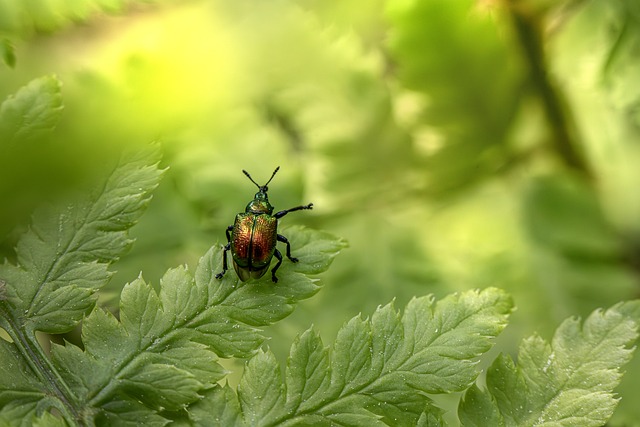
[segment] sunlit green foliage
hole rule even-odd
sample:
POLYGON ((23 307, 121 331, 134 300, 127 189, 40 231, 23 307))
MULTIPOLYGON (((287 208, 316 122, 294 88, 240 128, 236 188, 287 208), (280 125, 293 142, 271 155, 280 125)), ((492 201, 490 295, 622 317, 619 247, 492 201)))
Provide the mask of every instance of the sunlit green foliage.
MULTIPOLYGON (((323 342, 333 342, 344 320, 393 299, 402 308, 415 296, 433 294, 439 299, 453 292, 496 286, 509 292, 517 307, 497 348, 515 357, 522 336, 550 337, 563 320, 637 297, 640 284, 640 145, 640 73, 640 10, 635 0, 503 0, 438 0, 166 1, 108 0, 40 1, 0 0, 0 257, 17 266, 24 255, 15 251, 30 225, 53 221, 42 206, 67 206, 88 188, 97 188, 126 147, 133 150, 160 139, 167 169, 146 215, 130 233, 138 242, 110 271, 100 264, 86 266, 104 271, 75 288, 77 305, 50 325, 52 333, 74 326, 99 298, 102 307, 117 313, 123 283, 133 283, 142 270, 147 283, 157 284, 171 266, 195 265, 256 191, 240 171, 247 168, 260 182, 279 164, 283 169, 270 185, 270 200, 277 210, 313 201, 313 215, 287 216, 282 224, 302 224, 345 237, 351 245, 323 277, 324 290, 300 306, 288 319, 264 330, 276 361, 285 361, 292 341, 312 324, 323 342)), ((622 398, 610 424, 639 426, 640 361, 634 358, 617 392, 622 398)), ((456 410, 432 407, 419 420, 457 424, 456 410)), ((236 371, 216 398, 231 400, 243 363, 227 363, 224 368, 236 371)), ((58 253, 51 246, 36 258, 45 263, 58 253)), ((79 345, 78 332, 64 337, 79 345)), ((1 285, 0 298, 6 298, 8 289, 1 285)))

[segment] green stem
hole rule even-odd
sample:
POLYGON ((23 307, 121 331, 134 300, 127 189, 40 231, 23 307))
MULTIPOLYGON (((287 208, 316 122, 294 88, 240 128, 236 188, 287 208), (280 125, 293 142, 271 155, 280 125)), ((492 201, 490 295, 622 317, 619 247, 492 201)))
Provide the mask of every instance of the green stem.
POLYGON ((52 396, 59 400, 60 404, 55 406, 62 414, 67 423, 71 426, 80 426, 80 420, 82 420, 77 399, 50 361, 37 341, 34 331, 23 330, 18 324, 7 309, 5 305, 0 302, 0 325, 9 335, 13 341, 13 343, 22 355, 24 359, 33 372, 48 390, 52 396))
POLYGON ((569 114, 564 105, 559 91, 552 82, 547 72, 547 65, 542 40, 534 18, 527 15, 518 4, 518 0, 509 0, 509 8, 514 28, 522 49, 524 57, 528 67, 532 83, 542 103, 543 109, 553 135, 552 141, 554 150, 563 162, 569 167, 579 172, 588 178, 594 177, 591 169, 578 149, 579 144, 575 136, 576 132, 569 114))

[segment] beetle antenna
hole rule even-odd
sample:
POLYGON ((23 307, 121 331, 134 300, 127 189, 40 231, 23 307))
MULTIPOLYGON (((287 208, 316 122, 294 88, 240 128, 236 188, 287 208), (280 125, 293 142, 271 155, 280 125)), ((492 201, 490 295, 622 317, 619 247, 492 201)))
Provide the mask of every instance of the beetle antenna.
POLYGON ((271 181, 278 171, 280 167, 279 165, 274 171, 271 177, 264 186, 266 187, 271 181))
POLYGON ((243 172, 251 181, 253 183, 259 188, 261 188, 260 185, 255 182, 250 175, 246 170, 242 170, 243 172))
POLYGON ((243 172, 251 181, 253 183, 260 189, 267 186, 279 170, 280 166, 278 166, 274 171, 271 177, 264 186, 261 186, 255 182, 248 172, 246 170, 242 170, 243 172))

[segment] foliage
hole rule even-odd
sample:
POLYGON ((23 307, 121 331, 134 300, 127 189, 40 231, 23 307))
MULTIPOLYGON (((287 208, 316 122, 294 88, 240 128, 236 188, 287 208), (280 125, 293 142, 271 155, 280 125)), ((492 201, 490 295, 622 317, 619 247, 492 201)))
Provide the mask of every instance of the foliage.
POLYGON ((481 391, 476 385, 467 391, 460 407, 460 417, 463 425, 527 426, 551 424, 567 426, 603 426, 611 416, 618 401, 610 390, 619 383, 622 373, 618 368, 630 361, 632 350, 628 346, 637 339, 637 326, 634 322, 635 316, 628 317, 629 312, 638 313, 638 300, 625 305, 620 304, 604 312, 598 311, 593 313, 582 323, 577 319, 567 319, 557 330, 550 345, 537 335, 523 340, 518 353, 518 365, 508 356, 499 356, 487 371, 487 391, 481 391))
POLYGON ((314 294, 320 287, 310 278, 328 268, 332 258, 344 245, 340 240, 323 233, 297 229, 291 240, 302 263, 294 272, 285 267, 277 285, 265 286, 264 280, 240 286, 237 278, 215 279, 215 271, 221 264, 221 249, 217 245, 202 258, 193 277, 185 267, 169 270, 162 278, 158 294, 141 277, 123 288, 118 320, 106 310, 94 308, 96 291, 109 279, 108 265, 119 258, 132 242, 127 233, 150 200, 150 193, 157 185, 162 171, 157 168, 156 150, 150 153, 136 153, 124 157, 102 185, 85 195, 77 196, 73 203, 43 208, 35 213, 29 229, 20 239, 16 248, 17 265, 5 261, 0 270, 2 279, 1 324, 13 342, 0 341, 3 372, 0 393, 4 418, 28 426, 44 409, 55 408, 61 412, 68 423, 90 424, 104 422, 116 425, 165 422, 155 412, 161 410, 176 411, 200 398, 198 392, 212 386, 227 373, 216 361, 218 357, 246 357, 254 353, 264 340, 256 328, 270 324, 290 314, 295 303, 314 294), (62 333, 70 331, 85 316, 82 331, 83 350, 72 344, 52 346, 50 357, 42 351, 34 332, 62 333))
MULTIPOLYGON (((632 324, 618 316, 637 318, 634 307, 640 281, 639 125, 639 11, 635 0, 528 0, 495 2, 466 0, 224 1, 76 0, 72 2, 0 0, 0 258, 6 258, 0 276, 0 297, 7 333, 2 353, 21 369, 1 368, 8 379, 25 383, 24 394, 2 397, 25 405, 5 405, 0 424, 19 418, 22 410, 37 414, 39 425, 58 424, 76 408, 88 409, 79 416, 188 425, 227 401, 220 417, 245 422, 261 410, 247 402, 247 381, 288 357, 298 360, 289 343, 311 342, 332 368, 346 359, 319 343, 340 342, 342 322, 357 313, 376 313, 370 320, 351 321, 376 339, 372 322, 382 300, 407 308, 415 296, 434 294, 433 308, 471 289, 503 288, 518 306, 491 354, 480 356, 480 367, 491 366, 473 387, 420 400, 423 410, 410 412, 418 425, 477 423, 478 413, 504 425, 534 423, 569 394, 587 402, 572 413, 600 406, 585 419, 555 419, 554 424, 638 425, 640 359, 631 359, 618 390, 619 405, 611 395, 634 334, 632 324), (203 338, 186 347, 190 353, 212 357, 206 369, 197 356, 189 366, 180 362, 182 344, 194 329, 169 320, 180 308, 165 304, 170 289, 198 289, 200 268, 169 267, 215 262, 218 249, 209 250, 256 190, 239 171, 246 168, 259 182, 278 165, 282 167, 268 194, 277 210, 313 201, 313 215, 287 215, 282 232, 305 254, 308 263, 283 264, 283 272, 297 279, 276 293, 242 290, 245 304, 274 303, 275 313, 254 312, 253 323, 237 323, 251 343, 234 351, 203 338), (351 246, 323 276, 323 290, 301 305, 295 302, 318 291, 305 277, 343 243, 313 229, 325 229, 345 237, 351 246), (561 342, 589 346, 597 328, 612 328, 606 346, 612 358, 586 363, 582 352, 563 354, 561 342), (165 340, 175 325, 176 338, 164 352, 123 338, 120 351, 83 343, 90 337, 122 337, 133 328, 142 340, 165 340), (138 309, 137 297, 160 310, 151 330, 135 330, 136 322, 149 317, 138 309), (569 389, 588 367, 604 388, 588 382, 569 389), (73 369, 82 362, 104 376, 123 374, 116 382, 73 369), (146 143, 162 140, 164 171, 153 165, 160 159, 146 143), (524 415, 507 396, 526 396, 531 415, 524 415), (149 380, 171 403, 163 403, 147 393, 149 380), (164 177, 145 215, 139 218, 161 173, 164 177), (540 393, 516 393, 511 385, 527 387, 540 393), (157 371, 179 387, 167 389, 157 371), (256 322, 273 323, 258 334, 256 322), (131 371, 118 364, 132 357, 131 371), (244 356, 252 358, 242 378, 244 356), (118 195, 103 191, 109 181, 118 195), (54 333, 50 341, 40 330, 54 333)), ((282 391, 272 413, 290 409, 286 367, 268 391, 282 391)), ((370 419, 370 412, 357 413, 370 424, 382 420, 387 408, 370 419)), ((189 313, 195 300, 174 300, 189 313)), ((395 392, 404 393, 404 383, 394 381, 395 392)))
POLYGON ((57 125, 62 109, 61 85, 59 80, 50 76, 34 80, 17 92, 15 96, 8 99, 0 105, 0 138, 4 144, 16 144, 26 137, 37 137, 40 132, 50 131, 57 125))
POLYGON ((446 393, 464 389, 472 383, 477 373, 473 359, 491 347, 488 338, 495 337, 504 326, 511 303, 504 293, 491 289, 481 293, 471 292, 451 296, 435 304, 432 298, 415 299, 408 304, 402 317, 389 305, 378 309, 369 321, 356 317, 347 322, 339 332, 330 356, 316 332, 310 328, 295 340, 288 359, 284 386, 276 360, 270 352, 260 352, 249 361, 238 388, 238 405, 228 388, 216 387, 193 414, 206 424, 207 417, 220 418, 235 409, 234 419, 236 424, 259 425, 415 425, 427 409, 429 400, 423 393, 446 393))

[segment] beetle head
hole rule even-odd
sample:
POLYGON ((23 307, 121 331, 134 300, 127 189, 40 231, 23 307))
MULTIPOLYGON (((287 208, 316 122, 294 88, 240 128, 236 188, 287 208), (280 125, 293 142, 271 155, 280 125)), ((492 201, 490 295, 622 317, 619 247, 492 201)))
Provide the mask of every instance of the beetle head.
POLYGON ((243 173, 258 187, 259 191, 255 195, 253 200, 246 206, 245 212, 250 213, 255 213, 260 214, 265 213, 271 215, 273 211, 273 207, 270 205, 267 194, 268 190, 268 185, 278 171, 279 169, 279 165, 274 171, 270 179, 264 185, 260 185, 255 182, 247 171, 243 169, 243 173))

